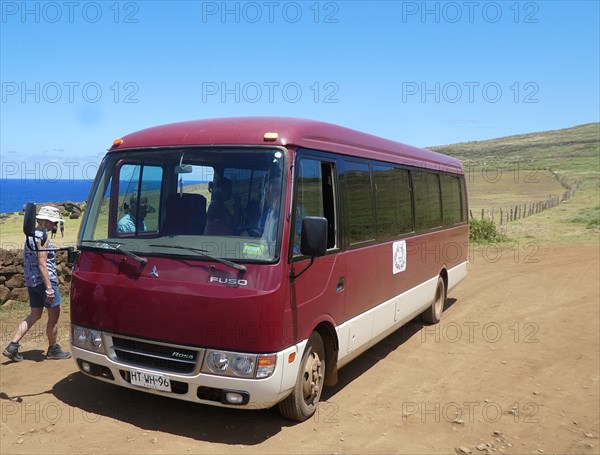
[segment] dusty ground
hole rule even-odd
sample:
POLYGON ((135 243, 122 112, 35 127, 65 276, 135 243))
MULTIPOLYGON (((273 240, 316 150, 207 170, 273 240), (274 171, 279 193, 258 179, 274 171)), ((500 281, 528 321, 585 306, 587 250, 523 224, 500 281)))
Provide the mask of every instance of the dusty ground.
MULTIPOLYGON (((281 419, 276 409, 254 412, 214 408, 162 398, 114 387, 86 377, 77 372, 73 361, 42 361, 45 344, 39 328, 24 342, 26 360, 17 364, 1 360, 1 453, 412 453, 454 453, 459 447, 478 455, 488 452, 523 453, 599 453, 599 293, 599 255, 598 246, 543 249, 527 246, 501 251, 490 248, 474 254, 467 280, 451 293, 441 326, 427 327, 413 321, 342 370, 338 387, 327 389, 317 416, 299 425, 281 419)), ((2 325, 3 346, 7 342, 17 321, 5 321, 2 325)))

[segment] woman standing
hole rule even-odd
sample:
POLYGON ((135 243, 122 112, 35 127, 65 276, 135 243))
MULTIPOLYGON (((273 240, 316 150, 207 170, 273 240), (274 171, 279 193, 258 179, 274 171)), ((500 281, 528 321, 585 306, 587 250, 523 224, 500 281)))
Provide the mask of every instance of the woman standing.
MULTIPOLYGON (((25 283, 28 289, 31 312, 20 324, 11 342, 3 352, 3 355, 17 362, 24 359, 18 351, 20 346, 19 342, 33 325, 41 318, 45 306, 48 310, 48 320, 46 330, 49 346, 46 356, 49 359, 66 359, 71 357, 71 353, 63 351, 56 342, 57 337, 61 298, 59 293, 56 266, 56 251, 35 251, 32 238, 28 237, 24 249, 24 265, 25 283)), ((35 233, 35 239, 38 249, 42 250, 51 248, 50 242, 43 239, 44 230, 51 231, 61 222, 60 213, 57 208, 49 206, 43 206, 36 218, 38 222, 35 233)))

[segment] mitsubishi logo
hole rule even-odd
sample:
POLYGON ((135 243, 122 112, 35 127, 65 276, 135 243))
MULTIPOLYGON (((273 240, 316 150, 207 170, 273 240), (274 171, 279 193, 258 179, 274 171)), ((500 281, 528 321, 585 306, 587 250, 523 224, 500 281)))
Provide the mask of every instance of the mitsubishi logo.
POLYGON ((153 268, 151 272, 149 274, 150 277, 159 277, 159 275, 157 271, 157 267, 155 266, 153 266, 153 268))

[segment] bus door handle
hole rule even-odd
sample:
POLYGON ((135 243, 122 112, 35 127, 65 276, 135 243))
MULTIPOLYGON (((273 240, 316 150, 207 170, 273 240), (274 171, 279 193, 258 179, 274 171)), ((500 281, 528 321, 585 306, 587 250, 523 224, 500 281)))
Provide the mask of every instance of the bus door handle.
POLYGON ((344 290, 345 288, 345 276, 340 276, 337 283, 336 288, 336 292, 340 292, 344 290))

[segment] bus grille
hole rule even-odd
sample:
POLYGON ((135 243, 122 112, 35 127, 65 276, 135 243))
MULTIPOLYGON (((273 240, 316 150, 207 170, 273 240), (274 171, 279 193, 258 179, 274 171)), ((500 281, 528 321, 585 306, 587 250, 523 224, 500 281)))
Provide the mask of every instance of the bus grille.
POLYGON ((195 369, 198 358, 198 351, 172 346, 173 347, 113 336, 113 347, 116 359, 125 363, 155 369, 161 371, 180 373, 192 373, 195 369))

